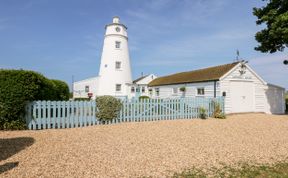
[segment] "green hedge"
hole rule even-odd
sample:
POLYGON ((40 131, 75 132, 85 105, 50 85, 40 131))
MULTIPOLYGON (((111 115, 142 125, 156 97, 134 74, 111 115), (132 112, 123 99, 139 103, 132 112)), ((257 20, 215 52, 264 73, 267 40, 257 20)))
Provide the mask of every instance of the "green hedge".
POLYGON ((151 98, 148 96, 141 96, 140 95, 139 100, 147 100, 151 98))
POLYGON ((65 100, 69 99, 69 90, 67 84, 61 81, 55 80, 50 80, 45 77, 37 72, 21 70, 8 70, 0 69, 0 129, 25 129, 25 122, 24 118, 25 114, 25 108, 26 104, 30 101, 37 100, 65 100))

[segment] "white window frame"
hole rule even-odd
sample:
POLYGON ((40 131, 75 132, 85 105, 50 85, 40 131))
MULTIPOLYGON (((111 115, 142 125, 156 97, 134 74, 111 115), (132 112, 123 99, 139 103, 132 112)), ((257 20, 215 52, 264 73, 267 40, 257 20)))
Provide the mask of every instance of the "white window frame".
POLYGON ((121 47, 121 41, 115 41, 115 47, 116 49, 120 49, 121 47))
POLYGON ((115 91, 117 92, 121 92, 122 90, 122 85, 120 84, 116 84, 115 87, 115 91), (119 90, 119 88, 120 88, 120 89, 119 90))
POLYGON ((121 61, 116 61, 115 64, 115 68, 116 70, 120 70, 122 66, 120 65, 122 65, 121 61))
POLYGON ((153 94, 153 90, 154 89, 150 88, 148 90, 150 96, 154 95, 153 94))
POLYGON ((135 87, 133 85, 131 88, 131 93, 135 93, 135 87))
POLYGON ((156 96, 160 96, 160 88, 155 88, 155 94, 156 96))
POLYGON ((89 85, 86 85, 85 88, 85 92, 88 93, 89 91, 89 85))
POLYGON ((178 89, 179 91, 178 87, 174 87, 172 88, 172 92, 174 95, 178 94, 178 89))
POLYGON ((197 86, 196 91, 197 96, 205 96, 205 87, 198 87, 197 86), (203 90, 203 94, 202 92, 199 93, 200 90, 201 92, 203 90))

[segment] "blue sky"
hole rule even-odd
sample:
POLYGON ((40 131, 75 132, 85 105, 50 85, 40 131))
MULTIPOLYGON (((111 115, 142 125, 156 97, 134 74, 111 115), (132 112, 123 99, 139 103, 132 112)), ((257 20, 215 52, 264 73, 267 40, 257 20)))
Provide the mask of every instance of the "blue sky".
POLYGON ((254 38, 255 33, 264 27, 255 25, 256 18, 252 14, 252 8, 262 6, 266 3, 259 0, 247 0, 241 1, 235 0, 106 0, 8 0, 0 0, 0 68, 28 69, 37 71, 50 78, 65 80, 70 85, 73 74, 76 81, 98 75, 100 59, 104 36, 104 26, 112 21, 114 15, 120 16, 121 22, 128 26, 129 44, 133 75, 133 79, 139 77, 141 73, 154 73, 159 76, 211 66, 233 62, 236 56, 236 50, 239 49, 241 58, 248 60, 250 65, 262 78, 268 82, 280 85, 288 88, 287 78, 288 74, 288 66, 283 65, 282 61, 287 56, 287 52, 272 54, 264 54, 253 50, 257 43, 254 38))

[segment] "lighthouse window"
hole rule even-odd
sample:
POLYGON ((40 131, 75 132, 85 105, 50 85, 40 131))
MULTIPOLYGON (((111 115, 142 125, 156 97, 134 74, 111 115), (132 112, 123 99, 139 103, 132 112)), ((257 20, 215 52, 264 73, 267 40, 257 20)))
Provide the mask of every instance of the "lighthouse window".
POLYGON ((117 61, 116 60, 115 67, 117 69, 121 69, 121 62, 117 61))
POLYGON ((121 84, 116 84, 116 92, 120 92, 121 90, 121 84))
POLYGON ((142 87, 142 93, 145 93, 145 87, 142 87))
POLYGON ((120 48, 120 46, 121 42, 119 41, 115 41, 115 48, 120 48))

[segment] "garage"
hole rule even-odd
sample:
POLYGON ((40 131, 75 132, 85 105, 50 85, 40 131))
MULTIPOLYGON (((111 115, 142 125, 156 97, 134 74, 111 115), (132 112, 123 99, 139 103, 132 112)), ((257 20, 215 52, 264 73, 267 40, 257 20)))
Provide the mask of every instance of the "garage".
POLYGON ((285 114, 285 98, 284 100, 285 88, 270 84, 269 84, 264 80, 248 65, 248 61, 239 61, 231 63, 195 70, 194 71, 182 72, 157 78, 150 82, 148 86, 151 91, 156 91, 151 93, 150 98, 157 98, 194 97, 203 97, 208 98, 223 97, 225 102, 224 107, 224 112, 228 114, 233 113, 244 113, 257 112, 273 114, 285 114), (184 89, 183 91, 179 89, 184 89))

